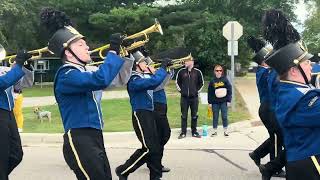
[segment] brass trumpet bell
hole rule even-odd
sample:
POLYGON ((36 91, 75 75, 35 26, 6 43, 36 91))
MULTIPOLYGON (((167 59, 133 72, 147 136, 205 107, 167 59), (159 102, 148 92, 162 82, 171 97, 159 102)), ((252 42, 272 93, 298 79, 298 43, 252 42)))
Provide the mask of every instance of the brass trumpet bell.
POLYGON ((0 44, 0 61, 4 59, 5 59, 6 55, 6 52, 3 46, 0 44))
MULTIPOLYGON (((129 36, 123 39, 131 39, 133 40, 142 37, 144 37, 144 39, 139 41, 137 41, 132 44, 128 47, 121 47, 120 55, 123 56, 124 56, 128 55, 128 51, 143 46, 149 41, 149 36, 147 35, 155 32, 160 34, 163 35, 162 27, 161 26, 157 19, 155 19, 155 24, 146 29, 135 34, 129 36)), ((102 46, 91 51, 90 50, 90 54, 97 52, 99 53, 100 58, 104 59, 105 57, 103 54, 104 51, 110 47, 110 43, 106 45, 102 46)))

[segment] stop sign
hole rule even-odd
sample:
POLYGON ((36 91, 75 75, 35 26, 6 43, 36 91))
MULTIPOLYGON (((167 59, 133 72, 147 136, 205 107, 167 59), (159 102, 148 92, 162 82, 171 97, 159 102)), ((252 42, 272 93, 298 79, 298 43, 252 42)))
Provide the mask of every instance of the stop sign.
POLYGON ((228 40, 238 40, 243 34, 243 28, 241 24, 239 22, 235 21, 230 21, 224 25, 223 28, 223 36, 228 40))

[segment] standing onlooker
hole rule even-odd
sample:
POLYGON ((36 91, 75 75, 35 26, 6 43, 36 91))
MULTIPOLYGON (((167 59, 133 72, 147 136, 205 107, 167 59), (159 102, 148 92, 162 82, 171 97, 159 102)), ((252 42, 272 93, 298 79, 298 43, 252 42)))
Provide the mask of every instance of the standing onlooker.
POLYGON ((225 136, 229 136, 227 131, 228 123, 228 107, 230 106, 232 97, 232 88, 230 83, 224 74, 223 67, 220 65, 215 65, 214 68, 214 77, 210 82, 208 88, 208 103, 211 108, 212 108, 213 114, 213 127, 214 133, 210 136, 214 136, 217 135, 217 128, 218 124, 219 112, 221 110, 223 124, 224 130, 224 134, 225 136))
POLYGON ((180 69, 177 74, 176 81, 176 85, 178 90, 181 94, 181 99, 180 103, 181 107, 181 132, 178 138, 179 139, 184 138, 186 137, 187 123, 188 108, 190 107, 191 111, 191 124, 192 136, 194 137, 201 138, 201 136, 197 131, 198 108, 199 102, 198 95, 202 88, 204 83, 203 78, 202 72, 198 69, 194 67, 194 61, 192 56, 190 56, 190 59, 186 60, 185 63, 185 68, 180 69))

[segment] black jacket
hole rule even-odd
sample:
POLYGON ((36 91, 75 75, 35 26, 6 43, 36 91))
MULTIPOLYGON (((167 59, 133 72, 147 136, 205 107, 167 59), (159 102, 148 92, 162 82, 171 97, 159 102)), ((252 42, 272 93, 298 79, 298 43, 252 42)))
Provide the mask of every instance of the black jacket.
POLYGON ((224 77, 218 78, 214 77, 210 82, 208 86, 208 104, 215 104, 225 102, 231 102, 232 96, 232 87, 230 83, 227 78, 223 76, 224 77), (215 92, 216 89, 220 89, 218 88, 225 88, 227 89, 227 93, 225 97, 219 98, 216 97, 215 92))
POLYGON ((179 70, 176 77, 176 85, 178 90, 181 94, 182 97, 198 97, 198 94, 201 90, 204 84, 203 76, 201 71, 200 70, 196 68, 192 68, 190 72, 189 72, 187 68, 183 68, 179 70))

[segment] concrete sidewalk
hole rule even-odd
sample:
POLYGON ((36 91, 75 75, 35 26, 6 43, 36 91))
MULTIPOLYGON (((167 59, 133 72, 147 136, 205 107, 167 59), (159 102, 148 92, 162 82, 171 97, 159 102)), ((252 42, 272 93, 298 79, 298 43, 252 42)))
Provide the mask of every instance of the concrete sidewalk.
POLYGON ((235 87, 236 85, 237 89, 241 95, 244 100, 249 111, 251 115, 253 121, 257 121, 256 120, 260 121, 260 119, 258 115, 258 112, 260 104, 259 96, 258 91, 256 86, 256 82, 255 77, 253 78, 236 78, 235 83, 235 87))

